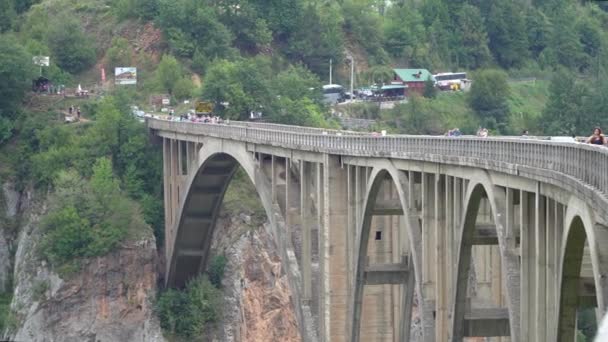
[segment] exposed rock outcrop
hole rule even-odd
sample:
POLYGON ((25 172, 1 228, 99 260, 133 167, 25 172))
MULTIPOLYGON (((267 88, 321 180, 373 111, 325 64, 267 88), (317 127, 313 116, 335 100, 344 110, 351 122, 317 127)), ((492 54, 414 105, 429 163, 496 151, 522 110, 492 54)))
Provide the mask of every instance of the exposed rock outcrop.
POLYGON ((2 191, 0 194, 0 293, 6 292, 10 290, 11 255, 10 250, 11 231, 15 223, 20 201, 20 193, 15 190, 13 183, 7 182, 2 184, 2 191))
POLYGON ((225 275, 222 283, 225 296, 224 312, 220 331, 217 332, 217 340, 226 342, 239 341, 301 341, 293 307, 290 301, 291 295, 285 273, 282 269, 280 260, 272 239, 264 229, 247 215, 239 215, 219 220, 215 233, 213 248, 216 253, 224 253, 228 260, 225 275))
POLYGON ((146 233, 135 242, 126 242, 117 250, 105 256, 83 261, 77 271, 63 279, 48 266, 38 255, 38 247, 41 237, 39 222, 46 209, 45 201, 30 201, 32 196, 28 192, 27 201, 22 200, 22 209, 14 268, 14 291, 11 309, 17 328, 8 335, 15 340, 36 342, 51 341, 92 341, 96 342, 113 341, 164 341, 158 322, 153 311, 152 301, 156 292, 157 272, 157 256, 154 238, 151 231, 146 233))

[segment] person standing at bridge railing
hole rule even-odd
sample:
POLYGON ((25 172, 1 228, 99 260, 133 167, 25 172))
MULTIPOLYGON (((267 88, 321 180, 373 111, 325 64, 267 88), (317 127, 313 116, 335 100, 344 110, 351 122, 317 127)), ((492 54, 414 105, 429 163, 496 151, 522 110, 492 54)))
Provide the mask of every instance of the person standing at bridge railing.
POLYGON ((590 144, 599 145, 605 145, 606 143, 606 138, 602 133, 602 132, 601 128, 597 127, 595 128, 594 129, 593 133, 586 141, 586 143, 590 144))

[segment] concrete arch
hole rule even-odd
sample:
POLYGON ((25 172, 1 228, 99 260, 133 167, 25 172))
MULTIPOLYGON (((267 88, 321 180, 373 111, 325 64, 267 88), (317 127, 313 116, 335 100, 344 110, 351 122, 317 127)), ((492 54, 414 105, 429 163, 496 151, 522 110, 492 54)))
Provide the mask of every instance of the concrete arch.
POLYGON ((560 281, 559 288, 559 300, 557 332, 558 341, 573 341, 576 333, 576 317, 579 304, 579 282, 585 243, 588 243, 593 272, 596 300, 600 313, 604 313, 607 305, 604 301, 604 291, 599 259, 599 249, 594 228, 596 227, 592 210, 583 202, 572 196, 568 203, 564 224, 564 233, 562 243, 559 276, 560 281))
POLYGON ((256 163, 252 155, 248 153, 244 144, 235 142, 211 140, 204 142, 198 153, 198 160, 189 171, 188 179, 185 183, 187 193, 183 196, 178 209, 179 214, 174 234, 175 238, 171 243, 172 251, 166 274, 166 285, 181 287, 191 278, 202 271, 205 266, 209 252, 211 240, 225 192, 239 166, 243 168, 254 185, 261 200, 268 218, 272 224, 276 224, 268 188, 263 186, 255 167, 256 163))
MULTIPOLYGON (((357 241, 356 245, 357 250, 356 267, 354 283, 354 295, 351 304, 351 324, 350 341, 355 342, 359 341, 363 297, 365 277, 365 268, 368 244, 370 235, 372 217, 371 213, 374 208, 381 184, 386 175, 390 175, 394 183, 404 215, 406 224, 406 232, 409 236, 412 266, 414 273, 414 280, 413 285, 420 299, 422 294, 421 285, 421 242, 421 232, 416 211, 409 202, 404 189, 408 189, 409 179, 387 159, 376 162, 370 174, 363 208, 363 217, 357 231, 357 241)), ((404 315, 410 315, 406 322, 401 324, 409 324, 411 317, 411 311, 407 312, 406 304, 404 299, 403 310, 404 315)), ((399 340, 406 341, 409 337, 401 336, 399 340)), ((405 334, 402 328, 400 334, 405 334)))
POLYGON ((464 337, 464 329, 469 270, 471 264, 473 240, 476 227, 476 222, 481 200, 484 196, 488 198, 492 212, 497 234, 501 260, 502 276, 505 280, 507 289, 506 294, 507 298, 510 336, 512 341, 519 341, 520 331, 519 308, 519 261, 517 256, 508 249, 506 241, 506 195, 504 189, 496 188, 487 172, 479 170, 473 172, 467 191, 465 199, 465 212, 459 229, 460 237, 458 251, 457 271, 454 286, 455 287, 451 319, 451 341, 461 341, 464 337))

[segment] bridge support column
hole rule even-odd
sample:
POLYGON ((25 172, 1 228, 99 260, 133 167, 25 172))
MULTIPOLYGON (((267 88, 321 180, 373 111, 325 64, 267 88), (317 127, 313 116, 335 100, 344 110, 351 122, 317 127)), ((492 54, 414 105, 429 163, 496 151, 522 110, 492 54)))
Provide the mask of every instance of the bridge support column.
POLYGON ((430 342, 435 341, 435 330, 436 324, 434 319, 436 310, 434 285, 435 281, 435 221, 434 223, 435 205, 435 174, 422 172, 421 185, 422 220, 422 294, 419 300, 419 309, 426 312, 421 315, 424 319, 422 322, 423 336, 424 340, 430 342))
POLYGON ((436 341, 448 341, 449 322, 448 317, 448 279, 446 275, 448 267, 446 257, 446 242, 447 230, 445 224, 445 203, 446 197, 445 190, 446 188, 444 175, 436 174, 434 178, 434 213, 435 253, 435 276, 436 280, 435 284, 436 302, 436 341))
POLYGON ((317 316, 319 341, 328 341, 330 337, 328 331, 329 326, 326 322, 328 315, 326 315, 326 306, 328 308, 329 298, 326 292, 328 287, 326 286, 327 278, 325 273, 326 267, 325 245, 327 240, 326 236, 327 228, 324 226, 325 198, 324 184, 325 180, 324 174, 326 170, 323 163, 317 163, 315 172, 316 182, 316 210, 318 229, 318 237, 317 241, 318 255, 318 293, 316 293, 318 306, 317 316))
POLYGON ((536 266, 534 257, 535 245, 535 201, 534 194, 521 190, 520 195, 520 237, 521 241, 520 245, 521 253, 521 277, 520 296, 522 305, 520 309, 521 327, 521 341, 532 341, 536 340, 536 325, 534 320, 536 316, 535 295, 535 288, 536 278, 535 280, 536 266))
POLYGON ((172 251, 173 241, 173 232, 171 218, 172 213, 171 202, 171 189, 170 176, 171 168, 170 161, 171 163, 170 154, 170 139, 163 138, 163 175, 164 197, 165 229, 165 256, 167 261, 170 260, 172 251))
POLYGON ((346 278, 347 268, 346 240, 347 210, 346 188, 347 184, 346 170, 340 166, 340 156, 326 155, 324 159, 323 188, 324 205, 323 216, 323 235, 319 238, 323 240, 320 255, 324 262, 322 273, 324 281, 323 291, 325 316, 324 317, 325 340, 335 342, 347 341, 347 331, 345 322, 347 322, 348 290, 349 279, 346 278))
POLYGON ((285 219, 287 234, 288 238, 291 239, 293 230, 291 226, 292 222, 291 213, 290 194, 291 172, 291 161, 289 158, 285 158, 285 219))
POLYGON ((304 161, 300 161, 300 213, 301 217, 302 245, 301 259, 302 271, 302 296, 304 301, 310 301, 312 293, 312 286, 311 265, 312 261, 311 256, 312 253, 311 248, 311 229, 312 231, 311 223, 310 188, 310 178, 312 175, 310 163, 304 161))
POLYGON ((536 341, 547 341, 546 325, 547 323, 546 306, 546 294, 547 290, 546 275, 547 270, 546 249, 547 242, 546 225, 546 198, 540 194, 540 184, 538 184, 535 199, 535 247, 536 269, 535 299, 536 307, 535 324, 537 328, 536 333, 536 341))
POLYGON ((276 193, 277 179, 275 161, 276 158, 273 154, 271 157, 271 168, 270 172, 271 182, 271 198, 273 203, 275 203, 277 199, 276 193))

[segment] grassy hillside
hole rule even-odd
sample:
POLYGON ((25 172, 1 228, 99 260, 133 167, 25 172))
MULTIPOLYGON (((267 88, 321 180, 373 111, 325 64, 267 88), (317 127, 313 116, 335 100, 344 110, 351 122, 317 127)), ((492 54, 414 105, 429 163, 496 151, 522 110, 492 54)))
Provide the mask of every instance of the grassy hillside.
POLYGON ((519 83, 510 83, 511 94, 509 99, 509 103, 511 114, 509 119, 511 127, 517 132, 527 129, 531 132, 540 132, 539 119, 549 97, 548 87, 550 82, 538 80, 533 82, 519 83))

